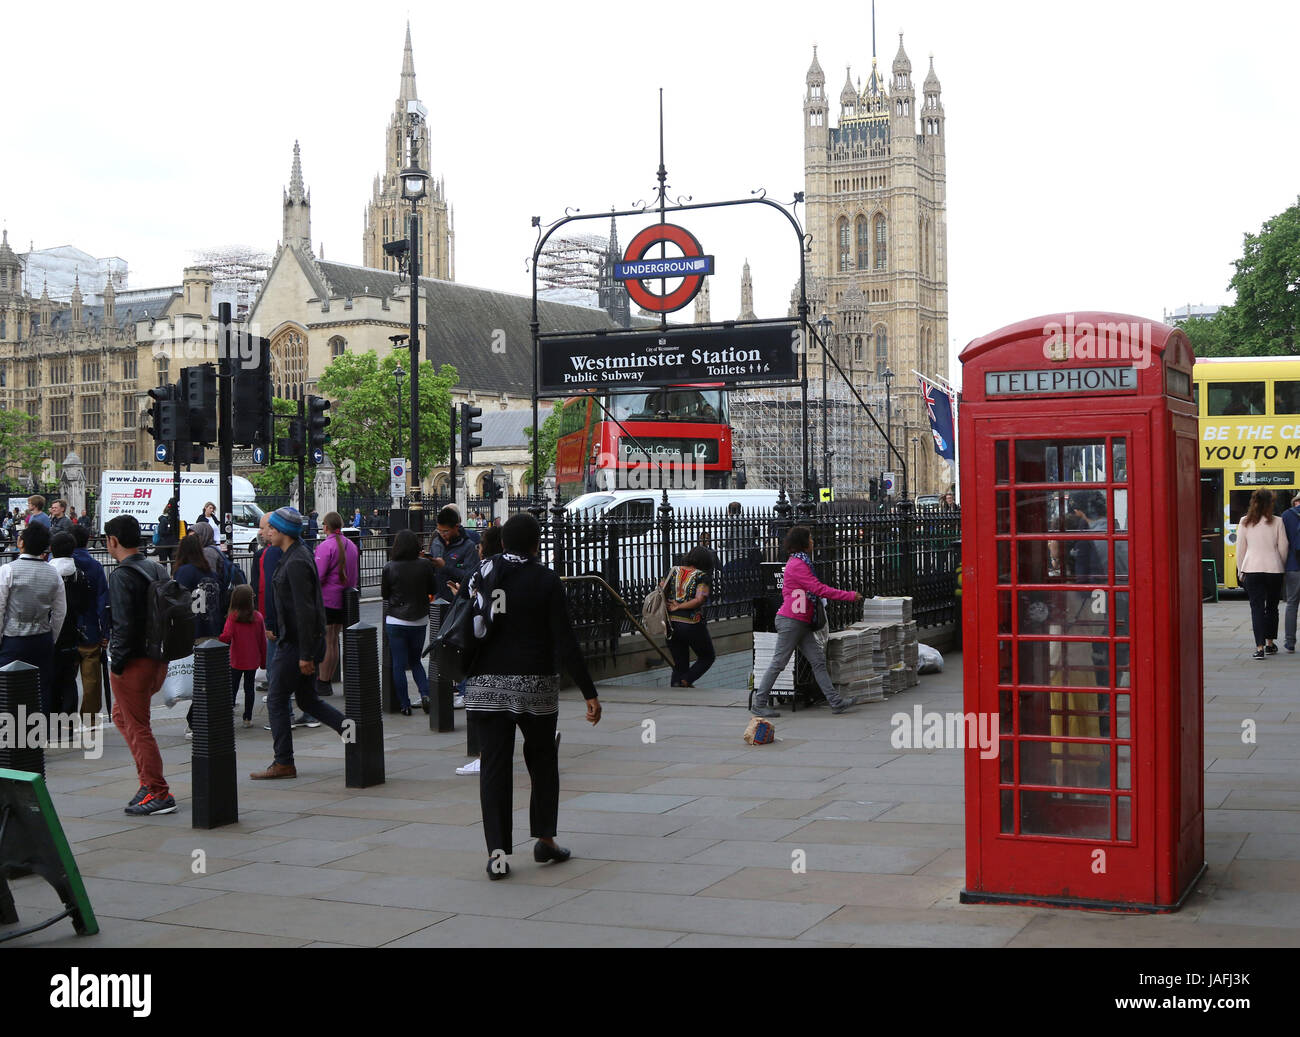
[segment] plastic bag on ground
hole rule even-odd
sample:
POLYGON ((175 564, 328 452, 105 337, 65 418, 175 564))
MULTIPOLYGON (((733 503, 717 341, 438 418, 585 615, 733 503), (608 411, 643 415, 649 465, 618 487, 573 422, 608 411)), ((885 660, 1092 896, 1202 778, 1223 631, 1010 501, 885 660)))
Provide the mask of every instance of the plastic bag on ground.
POLYGON ((918 659, 918 666, 917 673, 922 674, 939 673, 943 671, 944 662, 941 653, 936 649, 923 643, 918 643, 917 647, 918 659))

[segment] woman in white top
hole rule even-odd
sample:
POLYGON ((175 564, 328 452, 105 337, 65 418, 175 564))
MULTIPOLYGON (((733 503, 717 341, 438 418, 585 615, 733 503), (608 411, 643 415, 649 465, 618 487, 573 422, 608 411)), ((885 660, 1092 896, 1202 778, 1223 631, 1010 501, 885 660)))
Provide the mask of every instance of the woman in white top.
POLYGON ((1252 625, 1256 646, 1253 658, 1260 659, 1277 652, 1278 609, 1289 542, 1283 521, 1273 515, 1274 493, 1265 489, 1257 489, 1252 496, 1249 511, 1242 519, 1237 530, 1237 566, 1239 581, 1246 589, 1251 607, 1252 625))

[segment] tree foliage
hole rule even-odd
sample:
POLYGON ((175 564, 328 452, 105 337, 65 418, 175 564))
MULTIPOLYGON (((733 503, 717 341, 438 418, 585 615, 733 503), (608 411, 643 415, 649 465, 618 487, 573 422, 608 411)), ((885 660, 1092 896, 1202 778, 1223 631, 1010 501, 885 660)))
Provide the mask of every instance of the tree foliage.
POLYGON ((43 458, 51 453, 54 448, 50 441, 33 439, 29 425, 36 420, 34 416, 22 411, 0 410, 0 476, 18 482, 20 473, 29 473, 36 476, 39 481, 43 480, 42 466, 43 458))
MULTIPOLYGON (((561 407, 556 405, 542 423, 540 437, 538 441, 538 463, 541 472, 530 470, 529 488, 539 487, 542 479, 555 462, 560 425, 561 407)), ((533 426, 524 429, 529 441, 530 455, 534 432, 533 426)))
MULTIPOLYGON (((327 452, 340 472, 340 483, 346 483, 346 473, 354 474, 353 492, 377 495, 387 494, 390 458, 410 453, 409 373, 398 382, 393 373, 405 355, 393 351, 380 360, 374 352, 360 353, 345 352, 332 361, 318 382, 318 391, 331 399, 329 436, 331 440, 327 452), (400 398, 401 435, 399 444, 399 394, 400 398)), ((420 477, 426 479, 435 466, 447 463, 449 455, 451 390, 458 382, 458 373, 452 365, 444 365, 435 373, 432 363, 424 361, 419 370, 420 477)))
POLYGON ((1234 262, 1236 271, 1228 287, 1236 293, 1236 303, 1223 309, 1214 318, 1189 320, 1183 324, 1198 356, 1261 356, 1294 354, 1300 323, 1300 203, 1299 199, 1296 204, 1264 223, 1259 234, 1245 234, 1242 258, 1234 262))

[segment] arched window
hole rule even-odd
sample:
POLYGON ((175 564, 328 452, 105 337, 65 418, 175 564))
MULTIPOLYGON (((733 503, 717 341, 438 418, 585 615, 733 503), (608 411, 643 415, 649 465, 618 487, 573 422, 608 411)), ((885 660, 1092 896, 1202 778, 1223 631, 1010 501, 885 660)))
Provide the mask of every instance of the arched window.
POLYGON ((868 223, 865 217, 859 216, 856 221, 856 242, 857 248, 856 267, 859 271, 869 269, 869 230, 868 223))
POLYGON ((857 364, 863 362, 863 340, 861 336, 857 336, 854 343, 854 360, 857 364))
POLYGON ((329 341, 330 355, 332 360, 342 355, 346 352, 347 344, 345 339, 341 336, 334 336, 329 341))
POLYGON ((293 327, 284 330, 272 340, 271 348, 272 362, 272 380, 278 385, 281 398, 298 399, 303 397, 303 386, 307 377, 307 354, 305 334, 293 327))
POLYGON ((838 224, 840 253, 838 269, 841 273, 851 270, 851 249, 850 226, 847 218, 841 218, 838 224))
POLYGON ((878 325, 875 330, 876 368, 876 374, 878 378, 883 378, 884 374, 888 367, 888 350, 887 331, 883 325, 878 325))
POLYGON ((887 270, 887 231, 885 217, 881 214, 877 214, 875 218, 875 270, 887 270))

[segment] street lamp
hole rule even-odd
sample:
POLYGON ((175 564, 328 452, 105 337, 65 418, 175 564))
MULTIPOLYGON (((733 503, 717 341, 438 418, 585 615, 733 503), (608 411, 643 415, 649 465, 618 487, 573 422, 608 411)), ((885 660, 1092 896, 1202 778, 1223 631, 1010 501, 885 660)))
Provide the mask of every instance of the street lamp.
POLYGON ((394 370, 395 386, 395 394, 397 417, 397 444, 395 451, 400 450, 403 439, 403 413, 401 403, 401 380, 407 375, 399 364, 394 370))
POLYGON ((827 375, 827 355, 833 324, 827 313, 824 313, 815 324, 821 333, 822 362, 821 381, 822 432, 823 462, 823 487, 831 488, 830 455, 828 436, 827 375))
POLYGON ((918 465, 919 437, 915 436, 912 438, 913 450, 913 466, 912 470, 914 479, 919 471, 918 465))
POLYGON ((418 307, 420 266, 419 247, 419 202, 425 195, 429 173, 419 165, 420 131, 426 113, 418 101, 408 101, 409 165, 400 172, 402 197, 411 203, 409 222, 408 263, 410 275, 410 322, 409 339, 410 361, 410 410, 412 414, 409 464, 411 481, 409 527, 419 535, 424 529, 419 437, 419 311, 418 307))
POLYGON ((885 382, 886 392, 886 436, 887 444, 892 448, 892 416, 891 387, 893 379, 897 376, 887 367, 882 376, 885 382))

